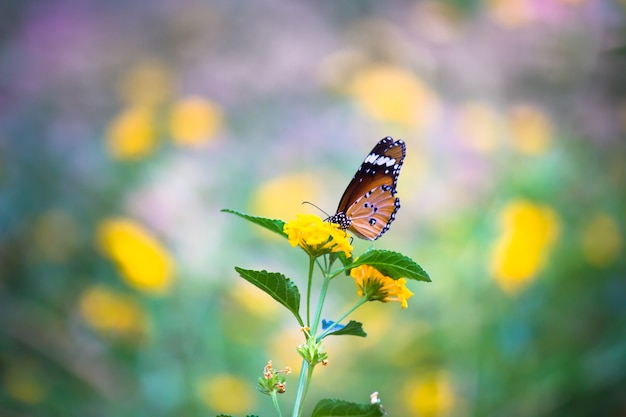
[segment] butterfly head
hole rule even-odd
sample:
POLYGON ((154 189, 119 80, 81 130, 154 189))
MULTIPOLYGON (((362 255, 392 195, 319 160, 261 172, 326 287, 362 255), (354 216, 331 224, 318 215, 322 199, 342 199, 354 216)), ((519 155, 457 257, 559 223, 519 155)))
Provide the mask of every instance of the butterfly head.
POLYGON ((351 226, 352 220, 347 217, 345 213, 341 212, 339 212, 334 215, 327 218, 326 221, 338 224, 342 230, 346 230, 351 226))

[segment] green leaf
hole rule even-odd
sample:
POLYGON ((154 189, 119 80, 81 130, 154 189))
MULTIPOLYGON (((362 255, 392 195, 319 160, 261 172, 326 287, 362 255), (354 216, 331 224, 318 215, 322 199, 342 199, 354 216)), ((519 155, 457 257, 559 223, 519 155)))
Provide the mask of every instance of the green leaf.
POLYGON ((349 268, 348 268, 354 261, 355 260, 351 257, 352 258, 347 258, 344 252, 333 252, 329 254, 330 265, 331 264, 332 265, 336 259, 339 259, 342 264, 343 268, 345 268, 345 272, 347 276, 349 273, 349 268))
POLYGON ((362 337, 366 337, 368 335, 364 331, 362 327, 362 323, 351 320, 347 325, 340 329, 329 333, 327 336, 332 335, 350 335, 362 337))
POLYGON ((366 252, 353 262, 352 268, 362 265, 369 265, 375 268, 383 274, 394 279, 404 278, 429 282, 431 281, 428 273, 410 258, 400 253, 386 250, 371 250, 366 252))
POLYGON ((247 270, 236 266, 235 269, 242 277, 268 294, 294 314, 300 325, 304 327, 304 323, 299 315, 300 295, 298 288, 292 281, 281 274, 264 271, 247 270))
POLYGON ((379 404, 363 404, 353 403, 341 400, 331 399, 324 399, 319 401, 313 410, 312 417, 350 416, 353 417, 382 417, 384 414, 379 404))
POLYGON ((276 219, 270 219, 249 215, 238 211, 227 209, 222 209, 221 212, 229 213, 234 214, 278 234, 286 238, 287 234, 283 230, 285 224, 282 220, 276 219))

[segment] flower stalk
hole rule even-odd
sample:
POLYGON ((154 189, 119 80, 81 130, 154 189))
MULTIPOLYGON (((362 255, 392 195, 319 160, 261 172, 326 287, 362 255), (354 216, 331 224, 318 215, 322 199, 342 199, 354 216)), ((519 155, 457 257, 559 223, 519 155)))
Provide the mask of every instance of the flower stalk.
MULTIPOLYGON (((289 310, 296 318, 304 335, 304 342, 296 348, 302 359, 292 417, 301 417, 316 365, 328 365, 328 355, 321 341, 329 335, 348 335, 366 337, 360 322, 351 322, 346 326, 340 324, 350 315, 368 301, 399 302, 403 308, 407 308, 407 300, 413 295, 406 287, 406 280, 397 276, 392 277, 383 275, 379 270, 368 265, 363 261, 374 259, 383 271, 409 271, 413 275, 409 278, 429 281, 428 276, 419 266, 403 255, 386 251, 371 250, 358 262, 350 263, 345 261, 353 256, 349 235, 336 224, 326 222, 314 215, 298 215, 296 219, 285 224, 280 221, 260 218, 234 212, 233 213, 275 231, 280 230, 292 246, 301 248, 307 254, 309 259, 306 277, 306 316, 304 321, 300 315, 300 293, 297 287, 290 279, 279 273, 248 270, 239 267, 235 268, 242 277, 263 290, 289 310), (357 287, 358 301, 335 321, 323 319, 325 305, 331 282, 348 270, 357 287), (319 267, 322 279, 319 287, 314 284, 315 264, 319 267), (336 271, 330 270, 339 253, 344 265, 336 271), (315 287, 320 289, 314 312, 311 307, 315 287), (390 256, 403 264, 401 268, 395 268, 389 263, 390 256)), ((271 397, 277 416, 282 417, 277 395, 285 392, 285 376, 292 371, 288 368, 281 371, 274 370, 270 360, 258 382, 258 390, 271 397)), ((374 409, 367 404, 346 403, 347 411, 355 404, 367 415, 378 416, 381 406, 373 403, 374 409)), ((318 405, 330 400, 321 400, 318 405)))

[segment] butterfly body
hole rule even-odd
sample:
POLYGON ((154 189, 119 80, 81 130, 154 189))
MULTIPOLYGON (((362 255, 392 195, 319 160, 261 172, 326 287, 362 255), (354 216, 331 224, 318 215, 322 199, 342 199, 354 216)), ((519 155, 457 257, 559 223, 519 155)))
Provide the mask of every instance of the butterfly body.
POLYGON ((342 229, 350 231, 359 238, 370 240, 375 240, 382 236, 390 227, 400 206, 400 199, 395 197, 397 181, 406 153, 405 143, 401 140, 395 141, 390 137, 381 139, 367 156, 346 189, 340 201, 336 214, 329 217, 328 221, 339 224, 342 229))

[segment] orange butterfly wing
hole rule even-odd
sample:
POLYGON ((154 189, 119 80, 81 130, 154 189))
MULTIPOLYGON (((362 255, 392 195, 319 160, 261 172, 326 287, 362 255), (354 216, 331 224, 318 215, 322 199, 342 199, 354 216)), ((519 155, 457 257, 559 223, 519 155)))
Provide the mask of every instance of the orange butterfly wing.
POLYGON ((390 136, 380 140, 365 159, 346 189, 340 201, 336 214, 327 220, 340 224, 342 228, 349 230, 358 237, 370 240, 376 240, 388 230, 400 206, 399 199, 395 197, 397 180, 405 157, 406 151, 405 143, 401 140, 395 141, 390 136))
POLYGON ((347 218, 351 219, 351 223, 348 229, 358 237, 369 240, 374 240, 383 235, 389 228, 391 223, 395 218, 396 213, 400 207, 400 200, 392 192, 392 188, 386 185, 374 188, 352 204, 346 214, 347 218))
POLYGON ((395 142, 391 137, 387 137, 379 141, 362 163, 357 172, 347 187, 342 197, 338 206, 337 213, 347 213, 349 206, 366 193, 376 187, 384 185, 388 185, 392 186, 394 195, 399 172, 402 166, 406 151, 404 142, 400 140, 395 142))

